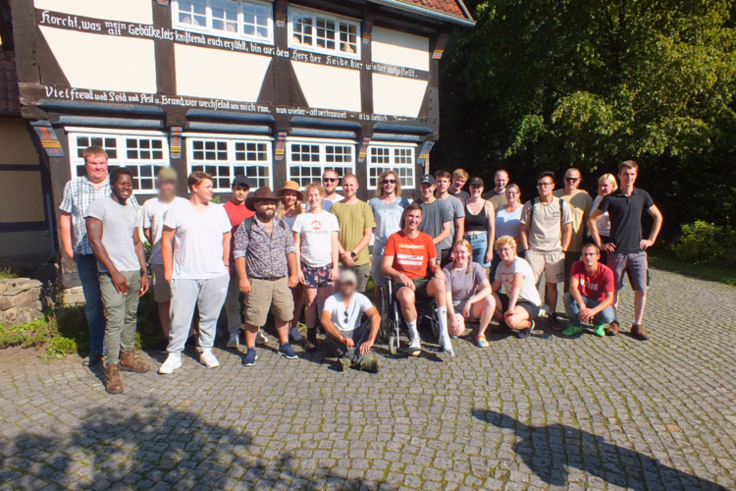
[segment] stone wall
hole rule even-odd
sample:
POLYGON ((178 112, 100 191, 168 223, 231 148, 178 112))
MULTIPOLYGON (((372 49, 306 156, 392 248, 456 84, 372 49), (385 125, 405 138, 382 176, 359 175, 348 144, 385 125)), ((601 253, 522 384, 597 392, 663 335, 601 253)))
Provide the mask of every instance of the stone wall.
POLYGON ((63 306, 73 306, 82 305, 86 304, 83 289, 80 285, 79 287, 66 288, 63 292, 63 306))
POLYGON ((43 317, 43 311, 45 302, 45 298, 41 281, 24 278, 18 279, 0 279, 0 323, 8 326, 20 324, 24 324, 43 317))

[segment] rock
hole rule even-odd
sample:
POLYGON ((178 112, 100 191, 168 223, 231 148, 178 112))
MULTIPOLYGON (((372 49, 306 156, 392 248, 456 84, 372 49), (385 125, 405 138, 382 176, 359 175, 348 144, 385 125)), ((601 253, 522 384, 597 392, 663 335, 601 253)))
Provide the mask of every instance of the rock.
POLYGON ((5 311, 9 309, 14 306, 15 306, 14 297, 4 296, 0 296, 0 311, 5 311))
POLYGON ((13 307, 4 311, 2 316, 3 318, 3 323, 11 325, 17 324, 16 320, 18 316, 19 311, 19 307, 13 307))

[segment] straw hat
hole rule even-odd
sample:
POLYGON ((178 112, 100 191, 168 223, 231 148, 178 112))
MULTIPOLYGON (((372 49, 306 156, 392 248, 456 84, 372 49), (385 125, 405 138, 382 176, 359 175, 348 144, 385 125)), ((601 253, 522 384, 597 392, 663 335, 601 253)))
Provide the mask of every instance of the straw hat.
POLYGON ((279 198, 283 198, 285 191, 292 191, 296 192, 298 201, 304 201, 304 195, 302 191, 300 191, 298 183, 294 181, 287 181, 281 189, 278 190, 276 194, 279 198))

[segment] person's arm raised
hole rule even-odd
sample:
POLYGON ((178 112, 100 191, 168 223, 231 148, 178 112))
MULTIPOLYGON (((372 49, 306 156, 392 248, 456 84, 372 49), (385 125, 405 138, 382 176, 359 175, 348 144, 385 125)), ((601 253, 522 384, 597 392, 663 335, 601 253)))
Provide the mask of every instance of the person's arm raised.
POLYGON ((658 236, 662 226, 663 220, 663 216, 659 209, 654 205, 647 209, 647 211, 653 218, 654 220, 650 234, 649 239, 645 239, 641 241, 640 246, 643 250, 645 250, 652 246, 655 242, 658 236))

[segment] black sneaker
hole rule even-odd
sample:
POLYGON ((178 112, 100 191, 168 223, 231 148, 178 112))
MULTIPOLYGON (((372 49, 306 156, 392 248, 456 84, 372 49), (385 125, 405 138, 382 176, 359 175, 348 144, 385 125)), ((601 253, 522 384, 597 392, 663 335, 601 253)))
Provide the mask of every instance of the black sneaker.
POLYGON ((548 319, 549 323, 553 330, 558 331, 562 330, 564 328, 563 327, 560 321, 559 321, 557 313, 554 313, 550 314, 548 319))
POLYGON ((517 331, 517 335, 519 339, 527 339, 530 337, 532 332, 535 328, 535 323, 534 321, 530 321, 531 323, 529 327, 525 329, 517 331))
POLYGON ((289 342, 284 344, 280 345, 278 351, 281 355, 288 359, 294 359, 298 358, 296 353, 291 346, 289 342))
POLYGON ((249 367, 254 366, 258 357, 257 358, 256 350, 253 348, 249 348, 246 353, 242 363, 244 366, 249 367))
POLYGON ((304 343, 304 347, 305 351, 313 351, 317 350, 317 328, 307 330, 307 338, 304 343))

